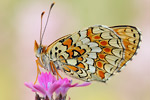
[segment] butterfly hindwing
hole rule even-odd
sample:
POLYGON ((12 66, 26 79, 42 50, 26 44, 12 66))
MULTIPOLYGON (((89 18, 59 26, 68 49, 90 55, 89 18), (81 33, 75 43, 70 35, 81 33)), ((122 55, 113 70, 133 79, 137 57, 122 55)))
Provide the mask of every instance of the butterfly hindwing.
POLYGON ((132 59, 132 58, 136 53, 137 49, 139 48, 139 44, 141 40, 141 34, 139 30, 140 29, 135 28, 137 27, 126 25, 121 25, 117 26, 113 26, 109 28, 112 28, 122 40, 122 42, 124 46, 125 50, 124 52, 125 58, 123 62, 121 63, 119 68, 118 70, 119 72, 121 68, 131 59, 132 59))

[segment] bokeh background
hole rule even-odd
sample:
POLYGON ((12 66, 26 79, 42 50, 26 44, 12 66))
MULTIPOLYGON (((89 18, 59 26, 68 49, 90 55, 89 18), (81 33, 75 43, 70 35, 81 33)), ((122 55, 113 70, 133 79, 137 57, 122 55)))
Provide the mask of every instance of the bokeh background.
MULTIPOLYGON (((128 63, 121 73, 114 75, 106 84, 99 82, 93 82, 91 86, 79 88, 73 88, 69 90, 68 94, 71 98, 71 100, 150 100, 150 10, 150 0, 55 0, 56 4, 53 9, 50 18, 49 23, 47 27, 46 33, 43 40, 43 44, 48 45, 60 37, 74 32, 78 30, 92 25, 99 24, 110 26, 124 24, 133 25, 138 27, 142 32, 142 42, 137 54, 132 61, 128 63)), ((35 60, 36 58, 33 51, 34 45, 34 40, 37 40, 39 43, 40 21, 40 15, 42 11, 47 11, 43 19, 45 23, 45 21, 49 7, 52 1, 50 0, 1 0, 0 3, 0 100, 34 100, 34 93, 29 89, 24 86, 24 82, 34 82, 36 75, 36 65, 35 60)), ((76 80, 75 82, 80 82, 76 80)))

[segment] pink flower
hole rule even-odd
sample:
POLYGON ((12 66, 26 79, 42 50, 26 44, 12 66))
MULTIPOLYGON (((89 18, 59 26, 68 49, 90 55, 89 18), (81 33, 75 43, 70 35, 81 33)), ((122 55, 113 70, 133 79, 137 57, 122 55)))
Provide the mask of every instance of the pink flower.
POLYGON ((47 96, 49 100, 53 99, 54 95, 53 97, 53 93, 56 93, 56 98, 59 98, 57 97, 62 96, 62 98, 65 98, 67 93, 68 89, 72 87, 78 87, 87 86, 91 84, 89 82, 85 82, 85 83, 78 85, 80 84, 76 83, 72 85, 71 86, 72 81, 66 78, 57 80, 56 79, 54 76, 53 77, 49 71, 49 73, 45 72, 47 73, 42 73, 38 76, 38 80, 39 84, 38 85, 36 84, 34 85, 33 83, 29 83, 25 82, 25 86, 26 86, 31 89, 32 89, 33 92, 37 92, 42 94, 45 97, 43 98, 47 98, 47 96))

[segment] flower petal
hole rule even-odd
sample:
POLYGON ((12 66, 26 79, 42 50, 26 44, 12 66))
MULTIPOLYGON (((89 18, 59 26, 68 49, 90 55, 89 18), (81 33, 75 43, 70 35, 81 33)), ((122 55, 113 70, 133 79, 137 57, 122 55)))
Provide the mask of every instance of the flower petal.
POLYGON ((76 87, 80 87, 87 86, 91 84, 90 82, 84 82, 84 83, 76 86, 76 87))
POLYGON ((78 86, 78 83, 74 83, 76 84, 70 85, 70 87, 74 87, 78 86))
POLYGON ((38 92, 40 93, 44 96, 46 96, 46 90, 42 87, 39 85, 35 85, 33 86, 37 91, 38 92))
POLYGON ((60 82, 56 82, 54 83, 50 86, 48 92, 50 93, 48 94, 53 94, 53 92, 55 92, 61 85, 61 83, 60 82))
POLYGON ((43 71, 40 75, 39 73, 38 80, 39 84, 42 86, 44 87, 42 88, 46 88, 45 78, 43 77, 45 77, 43 73, 43 71))
POLYGON ((34 86, 33 83, 30 82, 30 83, 25 82, 24 85, 31 89, 32 89, 33 92, 37 92, 37 90, 32 86, 34 86))
POLYGON ((61 84, 62 83, 56 82, 55 81, 52 85, 51 83, 47 92, 47 97, 48 95, 49 100, 51 100, 51 96, 52 96, 55 91, 56 93, 56 90, 60 88, 61 84))

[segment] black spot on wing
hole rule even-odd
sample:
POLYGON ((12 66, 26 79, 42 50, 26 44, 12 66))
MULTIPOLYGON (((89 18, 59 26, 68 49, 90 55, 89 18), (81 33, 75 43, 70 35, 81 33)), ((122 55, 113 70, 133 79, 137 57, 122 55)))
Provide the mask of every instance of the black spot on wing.
POLYGON ((58 53, 61 53, 61 50, 58 50, 58 53))
POLYGON ((55 47, 55 50, 58 50, 58 47, 55 47))
POLYGON ((55 52, 55 57, 57 57, 57 52, 55 52))

